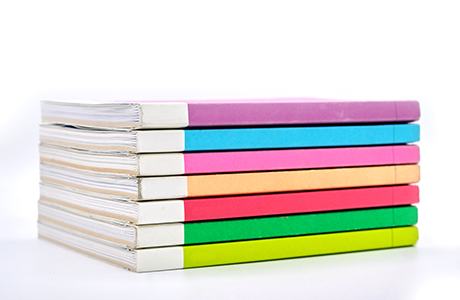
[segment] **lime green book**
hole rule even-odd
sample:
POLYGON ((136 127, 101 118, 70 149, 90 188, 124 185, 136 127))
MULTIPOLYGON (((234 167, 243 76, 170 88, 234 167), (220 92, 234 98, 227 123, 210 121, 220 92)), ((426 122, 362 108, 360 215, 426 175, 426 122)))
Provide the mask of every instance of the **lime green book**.
POLYGON ((350 252, 398 247, 414 245, 418 239, 418 229, 412 226, 321 234, 230 242, 177 246, 149 248, 135 250, 118 247, 83 237, 39 223, 38 228, 40 237, 88 255, 128 269, 137 272, 144 272, 188 268, 241 263, 300 257, 350 252))

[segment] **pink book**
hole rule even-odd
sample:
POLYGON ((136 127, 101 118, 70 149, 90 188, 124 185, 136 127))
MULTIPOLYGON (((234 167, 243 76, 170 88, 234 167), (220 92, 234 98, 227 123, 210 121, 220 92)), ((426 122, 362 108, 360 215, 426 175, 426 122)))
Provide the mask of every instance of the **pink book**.
POLYGON ((42 145, 40 149, 40 157, 42 162, 56 164, 77 169, 105 173, 127 174, 135 176, 153 176, 242 172, 280 170, 287 170, 367 166, 408 164, 414 164, 419 162, 420 156, 418 146, 414 145, 380 146, 329 148, 241 151, 215 152, 170 153, 119 155, 103 155, 42 145))

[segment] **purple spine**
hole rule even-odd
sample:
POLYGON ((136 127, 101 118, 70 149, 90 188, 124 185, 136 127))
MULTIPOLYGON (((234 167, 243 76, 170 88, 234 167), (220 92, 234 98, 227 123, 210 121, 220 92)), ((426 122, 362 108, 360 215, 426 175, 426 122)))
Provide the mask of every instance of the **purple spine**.
POLYGON ((335 101, 328 100, 324 101, 312 101, 308 99, 304 101, 298 99, 294 101, 285 100, 264 102, 259 100, 243 102, 188 102, 189 118, 189 126, 193 127, 204 126, 240 126, 263 125, 284 125, 307 124, 362 123, 387 122, 407 122, 419 120, 420 114, 420 109, 417 101, 335 101))

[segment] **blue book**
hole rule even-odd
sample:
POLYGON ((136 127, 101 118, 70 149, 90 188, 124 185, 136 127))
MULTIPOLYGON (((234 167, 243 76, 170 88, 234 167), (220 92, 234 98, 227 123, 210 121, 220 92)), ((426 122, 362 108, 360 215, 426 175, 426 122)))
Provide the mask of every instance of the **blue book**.
POLYGON ((278 127, 206 129, 140 130, 109 130, 67 127, 52 125, 42 125, 40 129, 40 138, 42 143, 79 149, 111 153, 123 152, 144 153, 203 151, 234 150, 267 149, 355 146, 372 145, 387 145, 413 143, 420 140, 420 128, 418 124, 387 124, 382 125, 328 126, 302 127, 278 127))

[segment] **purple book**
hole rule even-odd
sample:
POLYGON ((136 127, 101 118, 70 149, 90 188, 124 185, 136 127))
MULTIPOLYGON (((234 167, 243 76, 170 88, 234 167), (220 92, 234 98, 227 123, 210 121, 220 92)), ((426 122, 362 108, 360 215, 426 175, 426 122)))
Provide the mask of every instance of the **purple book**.
POLYGON ((138 129, 201 127, 261 126, 270 125, 274 126, 295 125, 370 123, 410 122, 420 119, 420 111, 419 102, 412 100, 384 101, 359 101, 306 98, 282 98, 278 99, 213 100, 189 101, 125 101, 103 102, 67 101, 43 101, 41 107, 43 123, 110 128, 123 128, 138 129))

